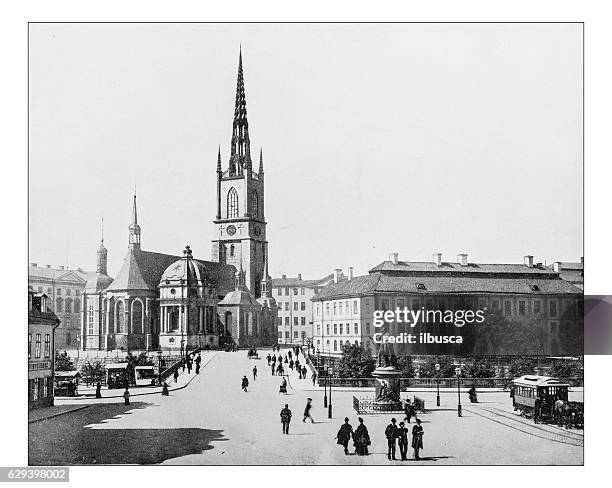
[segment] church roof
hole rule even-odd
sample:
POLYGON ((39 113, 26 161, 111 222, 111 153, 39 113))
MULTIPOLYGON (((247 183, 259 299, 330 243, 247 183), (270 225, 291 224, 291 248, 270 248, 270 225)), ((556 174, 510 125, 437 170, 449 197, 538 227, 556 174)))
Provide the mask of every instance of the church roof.
POLYGON ((177 256, 147 251, 131 248, 128 253, 116 278, 105 291, 142 290, 157 290, 160 279, 165 269, 181 257, 177 256))
POLYGON ((245 289, 237 289, 239 290, 234 290, 226 294, 226 295, 218 304, 218 306, 242 306, 260 308, 261 306, 249 291, 245 289))
POLYGON ((99 292, 107 288, 113 281, 111 277, 105 274, 101 273, 95 273, 89 278, 85 286, 85 291, 91 293, 99 292))

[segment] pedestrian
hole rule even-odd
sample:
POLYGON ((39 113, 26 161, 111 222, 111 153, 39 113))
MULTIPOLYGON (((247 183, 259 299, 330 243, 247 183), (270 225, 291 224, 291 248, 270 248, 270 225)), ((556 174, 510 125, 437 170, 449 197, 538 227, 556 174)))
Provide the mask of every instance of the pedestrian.
POLYGON ((409 398, 407 398, 405 404, 404 408, 405 416, 404 421, 406 421, 409 425, 410 423, 411 417, 415 417, 416 419, 416 411, 414 406, 411 402, 409 398))
POLYGON ((355 449, 357 454, 361 456, 368 455, 368 447, 371 443, 370 437, 367 428, 364 424, 363 418, 358 417, 359 425, 355 431, 353 436, 355 449))
POLYGON ((396 460, 395 453, 396 455, 396 439, 398 435, 396 423, 396 419, 392 418, 390 424, 386 427, 385 431, 385 435, 387 439, 388 443, 388 460, 396 460))
POLYGON ((270 366, 271 360, 271 356, 268 352, 266 359, 267 359, 268 366, 270 366))
POLYGON ((101 383, 98 381, 96 384, 96 390, 95 397, 98 398, 102 398, 101 391, 101 383))
POLYGON ((123 394, 124 400, 124 404, 126 405, 130 405, 130 393, 128 388, 126 386, 126 388, 123 394))
POLYGON ((174 382, 177 383, 179 375, 178 369, 176 370, 175 371, 173 377, 174 378, 174 382))
POLYGON ((317 374, 314 370, 311 376, 312 381, 312 385, 315 386, 317 377, 317 374))
POLYGON ((200 364, 201 363, 197 362, 196 363, 195 373, 198 374, 200 373, 200 364))
POLYGON ((169 394, 167 382, 164 381, 162 389, 162 396, 169 396, 169 394))
POLYGON ((542 404, 542 399, 539 397, 537 397, 534 402, 534 412, 533 417, 535 425, 536 424, 538 424, 541 416, 542 404))
POLYGON ((419 454, 419 450, 423 448, 423 439, 422 441, 423 433, 423 429, 421 426, 421 420, 416 417, 416 424, 412 430, 412 447, 414 450, 414 459, 420 459, 419 454))
POLYGON ((185 371, 186 366, 186 362, 185 358, 182 362, 181 366, 183 374, 185 371))
POLYGON ((272 375, 275 375, 275 365, 273 362, 271 366, 271 371, 272 375))
POLYGON ((242 380, 242 388, 244 392, 247 392, 247 387, 248 389, 249 382, 246 376, 247 375, 245 375, 242 380))
POLYGON ((294 363, 293 359, 292 361, 291 359, 289 362, 289 369, 293 371, 294 363))
POLYGON ((349 422, 349 418, 345 416, 344 423, 340 428, 336 436, 337 440, 337 444, 341 445, 343 446, 345 455, 349 455, 348 448, 348 444, 350 440, 353 435, 353 429, 349 422))
POLYGON ((288 364, 288 359, 286 354, 285 353, 284 362, 286 364, 288 364))
POLYGON ((283 376, 282 382, 279 389, 279 393, 287 394, 287 382, 285 378, 283 376))
POLYGON ((477 394, 475 385, 472 385, 468 392, 469 398, 471 403, 477 403, 477 394))
POLYGON ((307 369, 305 365, 303 366, 302 367, 302 377, 303 379, 307 379, 307 369))
POLYGON ((201 362, 202 358, 201 359, 201 355, 199 352, 195 360, 196 366, 199 366, 201 362))
POLYGON ((291 420, 292 414, 291 410, 289 409, 288 404, 285 404, 285 407, 281 410, 280 415, 283 430, 283 434, 289 435, 289 425, 291 420))
POLYGON ((253 379, 255 382, 257 375, 257 369, 256 364, 253 368, 253 379))
POLYGON ((312 398, 307 398, 307 403, 305 407, 303 421, 305 423, 307 418, 311 419, 311 423, 316 423, 310 413, 310 411, 312 407, 312 398))
POLYGON ((278 365, 277 370, 277 375, 283 375, 284 371, 282 364, 282 362, 281 361, 278 365))
POLYGON ((191 361, 188 361, 187 364, 187 370, 188 374, 192 374, 191 373, 192 364, 191 361))
POLYGON ((400 422, 398 430, 398 445, 400 450, 401 460, 405 461, 407 460, 408 438, 408 430, 405 426, 404 422, 400 422))
POLYGON ((288 355, 289 359, 292 360, 292 354, 291 350, 289 350, 288 355))

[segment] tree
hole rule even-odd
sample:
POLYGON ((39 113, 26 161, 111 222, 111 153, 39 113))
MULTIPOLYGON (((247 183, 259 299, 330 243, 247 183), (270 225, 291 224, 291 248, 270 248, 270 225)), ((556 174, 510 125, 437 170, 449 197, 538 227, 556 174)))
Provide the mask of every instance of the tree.
POLYGON ((425 363, 419 368, 419 376, 425 378, 433 378, 438 377, 448 378, 456 376, 455 369, 456 367, 448 356, 442 356, 438 357, 434 356, 429 356, 425 363), (435 367, 436 363, 440 365, 439 373, 435 367))
POLYGON ((513 320, 509 320, 498 311, 487 311, 484 316, 485 320, 480 326, 478 335, 474 341, 474 354, 544 354, 547 336, 541 320, 524 318, 513 320))
POLYGON ((581 377, 583 376, 583 365, 580 361, 564 360, 554 361, 551 371, 551 375, 557 378, 564 380, 568 380, 572 378, 581 377))
POLYGON ((103 379, 105 375, 105 369, 100 361, 96 361, 92 363, 88 360, 81 369, 81 373, 87 383, 93 383, 99 381, 103 379))
POLYGON ((465 376, 473 378, 491 378, 496 376, 495 369, 493 365, 489 360, 485 358, 475 359, 472 363, 468 365, 465 371, 465 376))
POLYGON ((535 366, 536 365, 534 360, 527 358, 517 358, 510 363, 509 368, 509 373, 511 377, 516 378, 524 375, 533 374, 535 366))
POLYGON ((397 362, 397 366, 401 373, 401 377, 413 378, 415 375, 415 370, 411 356, 408 355, 404 356, 400 356, 397 362))
POLYGON ((369 352, 365 350, 362 346, 353 344, 344 348, 338 371, 340 377, 344 377, 361 378, 370 377, 375 368, 375 361, 369 352))
POLYGON ((127 364, 124 381, 126 382, 133 383, 135 376, 135 366, 153 366, 154 364, 153 360, 148 356, 146 352, 142 352, 137 356, 130 352, 128 352, 125 361, 127 364))
POLYGON ((55 371, 72 371, 76 369, 70 357, 66 350, 60 353, 56 349, 55 354, 55 371))

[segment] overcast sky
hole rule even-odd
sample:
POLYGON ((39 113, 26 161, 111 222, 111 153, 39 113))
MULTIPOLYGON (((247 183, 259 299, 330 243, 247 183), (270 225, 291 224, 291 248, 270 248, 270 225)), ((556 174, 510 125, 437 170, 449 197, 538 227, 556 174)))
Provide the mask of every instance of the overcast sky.
POLYGON ((109 274, 115 276, 126 254, 133 190, 137 188, 143 249, 178 254, 188 243, 198 258, 209 259, 216 202, 215 168, 219 143, 225 168, 229 154, 239 46, 241 42, 252 154, 263 146, 266 186, 266 213, 271 273, 317 278, 337 267, 353 266, 360 275, 396 251, 404 260, 429 260, 433 252, 442 252, 444 260, 456 260, 456 254, 465 251, 473 262, 521 262, 524 254, 534 254, 536 261, 577 260, 582 256, 582 28, 580 24, 444 24, 363 25, 99 24, 31 24, 30 29, 30 110, 29 253, 32 262, 94 269, 102 216, 105 222, 105 244, 109 251, 109 274))

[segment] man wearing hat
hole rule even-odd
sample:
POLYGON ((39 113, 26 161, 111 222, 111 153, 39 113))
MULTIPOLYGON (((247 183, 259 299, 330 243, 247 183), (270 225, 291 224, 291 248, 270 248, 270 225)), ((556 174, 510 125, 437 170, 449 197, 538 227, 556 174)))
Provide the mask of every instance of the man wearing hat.
POLYGON ((307 418, 309 418, 313 424, 314 420, 310 413, 310 411, 312 407, 312 399, 308 397, 307 402, 307 403, 305 407, 304 414, 303 422, 305 423, 307 418))

